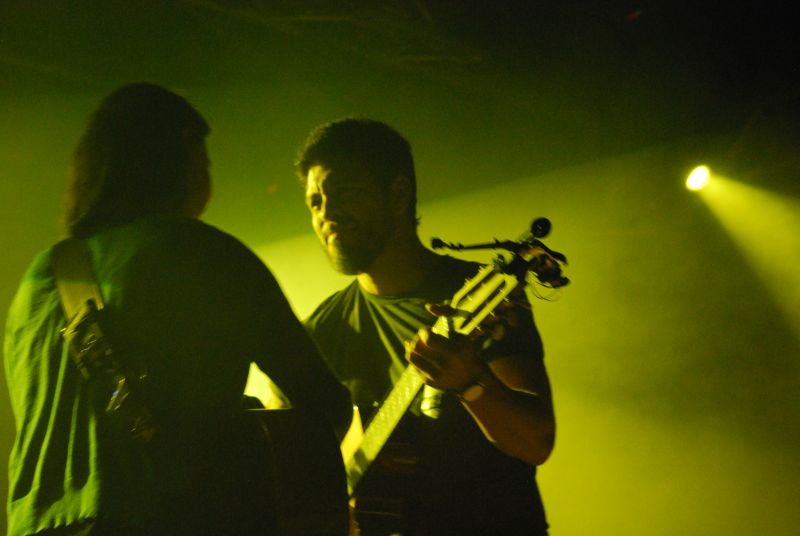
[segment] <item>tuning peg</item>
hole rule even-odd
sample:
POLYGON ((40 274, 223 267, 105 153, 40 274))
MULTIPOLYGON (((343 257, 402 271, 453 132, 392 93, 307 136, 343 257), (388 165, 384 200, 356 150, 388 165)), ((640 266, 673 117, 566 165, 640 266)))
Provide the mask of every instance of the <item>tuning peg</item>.
POLYGON ((534 220, 531 225, 530 231, 532 235, 536 238, 541 238, 546 237, 549 233, 551 229, 551 223, 549 219, 542 217, 534 220))

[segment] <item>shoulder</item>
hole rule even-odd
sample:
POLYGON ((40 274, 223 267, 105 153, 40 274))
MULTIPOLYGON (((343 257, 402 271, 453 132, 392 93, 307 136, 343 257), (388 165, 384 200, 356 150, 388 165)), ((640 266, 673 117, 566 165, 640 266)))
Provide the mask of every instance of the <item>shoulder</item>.
POLYGON ((438 255, 436 263, 434 265, 433 274, 437 277, 452 280, 463 280, 474 276, 478 271, 484 265, 478 262, 461 259, 447 255, 438 255))
POLYGON ((256 255, 238 239, 216 227, 195 219, 167 216, 155 216, 145 218, 125 226, 108 230, 91 238, 93 252, 108 259, 121 252, 130 256, 151 256, 156 259, 178 263, 185 269, 192 266, 203 267, 210 267, 221 264, 233 267, 243 264, 257 266, 262 264, 256 255))
POLYGON ((89 241, 95 274, 102 283, 123 293, 130 298, 133 292, 143 292, 147 295, 166 295, 180 300, 201 299, 223 301, 227 303, 274 299, 279 290, 274 278, 262 261, 246 246, 228 233, 198 220, 163 216, 146 218, 118 228, 108 229, 91 237, 89 241), (195 289, 205 289, 202 296, 195 289))
POLYGON ((422 288, 419 293, 429 299, 441 301, 451 298, 453 294, 463 286, 466 281, 474 276, 483 266, 479 263, 460 259, 446 255, 437 255, 436 260, 422 288))
POLYGON ((437 272, 444 273, 448 273, 453 275, 457 275, 473 273, 479 269, 483 265, 480 263, 461 259, 448 255, 437 255, 437 261, 435 265, 437 272))
POLYGON ((314 333, 324 328, 332 323, 337 326, 356 305, 359 293, 358 282, 354 279, 348 286, 334 293, 321 302, 314 310, 304 322, 308 331, 314 333))
POLYGON ((55 282, 52 270, 52 248, 48 248, 35 256, 24 272, 9 308, 9 319, 20 311, 27 311, 34 307, 42 300, 44 296, 55 291, 55 282))
POLYGON ((45 280, 52 280, 53 276, 52 271, 52 254, 53 246, 47 249, 38 253, 33 259, 26 270, 24 276, 24 280, 36 280, 40 281, 45 280))
POLYGON ((211 254, 229 254, 233 253, 245 257, 255 257, 254 253, 238 239, 223 230, 199 220, 184 218, 173 218, 175 219, 156 220, 152 222, 155 232, 165 240, 172 242, 178 245, 206 249, 211 254))
POLYGON ((90 243, 111 241, 119 244, 124 241, 131 245, 139 245, 164 241, 177 242, 185 242, 192 244, 204 242, 210 245, 217 245, 223 243, 236 244, 240 247, 245 247, 233 236, 215 227, 200 220, 169 215, 151 215, 121 226, 108 228, 93 235, 89 238, 90 243))

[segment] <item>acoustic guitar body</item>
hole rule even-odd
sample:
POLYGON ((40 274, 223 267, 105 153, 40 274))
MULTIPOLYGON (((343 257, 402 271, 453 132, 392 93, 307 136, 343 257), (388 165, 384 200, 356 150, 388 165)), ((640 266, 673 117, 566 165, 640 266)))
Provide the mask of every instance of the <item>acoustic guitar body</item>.
POLYGON ((332 428, 328 423, 295 409, 248 410, 264 428, 271 448, 277 489, 278 515, 283 534, 289 536, 347 536, 349 529, 349 500, 343 462, 339 445, 332 428))

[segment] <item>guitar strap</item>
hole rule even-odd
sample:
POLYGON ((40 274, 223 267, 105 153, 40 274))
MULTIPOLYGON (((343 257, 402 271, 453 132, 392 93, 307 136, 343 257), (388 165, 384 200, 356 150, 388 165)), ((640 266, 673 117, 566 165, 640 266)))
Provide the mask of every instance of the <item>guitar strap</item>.
POLYGON ((107 338, 101 312, 104 307, 102 295, 93 273, 89 251, 85 241, 75 238, 68 238, 54 245, 52 251, 52 266, 63 309, 68 323, 61 333, 77 367, 86 380, 98 383, 111 394, 105 411, 115 420, 125 428, 135 440, 146 443, 151 440, 155 432, 150 412, 136 396, 134 384, 107 338))
POLYGON ((62 305, 67 319, 73 319, 84 304, 89 300, 93 300, 97 310, 103 309, 104 305, 102 295, 94 277, 90 261, 89 253, 85 241, 74 238, 68 238, 58 243, 53 247, 52 256, 52 263, 58 289, 60 293, 62 305))

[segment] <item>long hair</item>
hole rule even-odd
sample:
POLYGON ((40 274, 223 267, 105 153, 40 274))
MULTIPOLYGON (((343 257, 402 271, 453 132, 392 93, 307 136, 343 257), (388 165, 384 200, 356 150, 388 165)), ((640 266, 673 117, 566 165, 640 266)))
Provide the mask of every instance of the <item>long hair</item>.
POLYGON ((187 174, 190 143, 201 141, 209 132, 209 126, 200 114, 182 97, 157 85, 146 83, 135 83, 121 87, 107 96, 89 118, 88 124, 73 154, 65 202, 64 225, 67 236, 86 237, 101 229, 128 223, 148 214, 180 212, 189 194, 187 174))

